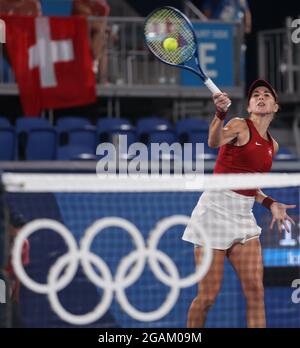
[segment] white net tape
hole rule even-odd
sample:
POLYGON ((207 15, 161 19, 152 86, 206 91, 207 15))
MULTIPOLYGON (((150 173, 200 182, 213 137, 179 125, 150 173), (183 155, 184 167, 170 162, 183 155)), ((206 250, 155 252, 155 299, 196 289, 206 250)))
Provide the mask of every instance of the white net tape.
POLYGON ((140 192, 171 191, 183 191, 190 190, 194 191, 230 189, 265 188, 275 188, 300 186, 300 173, 286 174, 254 174, 206 175, 202 176, 188 175, 166 175, 162 176, 156 175, 105 175, 83 174, 23 174, 7 173, 3 175, 3 180, 7 191, 14 192, 119 192, 126 192, 135 191, 140 192))

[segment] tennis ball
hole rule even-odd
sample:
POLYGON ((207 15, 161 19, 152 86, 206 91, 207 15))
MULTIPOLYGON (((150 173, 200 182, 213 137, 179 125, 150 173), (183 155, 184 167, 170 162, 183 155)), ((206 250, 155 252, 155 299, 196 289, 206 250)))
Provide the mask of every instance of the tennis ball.
POLYGON ((174 38, 168 37, 170 38, 165 39, 163 42, 163 48, 167 51, 171 52, 176 50, 178 47, 178 41, 174 38))

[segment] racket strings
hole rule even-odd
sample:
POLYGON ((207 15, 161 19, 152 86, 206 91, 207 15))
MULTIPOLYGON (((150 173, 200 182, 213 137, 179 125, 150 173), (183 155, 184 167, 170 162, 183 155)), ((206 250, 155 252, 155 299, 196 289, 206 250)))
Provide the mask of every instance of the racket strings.
POLYGON ((151 51, 162 60, 171 64, 181 64, 191 59, 196 48, 194 37, 192 30, 184 17, 172 9, 164 8, 156 11, 147 19, 145 26, 145 34, 146 42, 151 51), (175 38, 178 43, 178 48, 172 51, 164 49, 163 44, 164 40, 168 38, 175 38))

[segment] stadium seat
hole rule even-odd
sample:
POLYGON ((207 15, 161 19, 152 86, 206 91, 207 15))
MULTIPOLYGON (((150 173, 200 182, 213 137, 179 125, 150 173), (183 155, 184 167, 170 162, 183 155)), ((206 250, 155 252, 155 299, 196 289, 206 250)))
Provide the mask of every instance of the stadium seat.
POLYGON ((209 147, 205 142, 204 145, 204 152, 202 153, 197 153, 196 150, 196 143, 193 143, 192 146, 192 158, 194 161, 199 160, 203 160, 201 159, 208 160, 215 160, 217 157, 218 153, 218 149, 214 149, 209 147))
POLYGON ((27 133, 29 130, 37 128, 41 129, 42 128, 50 128, 52 127, 48 120, 44 118, 30 117, 21 117, 16 120, 16 129, 18 134, 22 133, 23 132, 27 133))
POLYGON ((298 160, 297 156, 289 149, 286 147, 280 144, 278 153, 275 155, 274 160, 281 161, 293 161, 298 160))
POLYGON ((170 145, 178 140, 176 135, 174 131, 170 130, 164 130, 158 131, 160 130, 157 130, 149 132, 149 135, 148 139, 149 143, 164 143, 164 142, 170 145))
POLYGON ((124 126, 131 126, 131 124, 129 120, 124 118, 116 118, 110 117, 106 117, 98 120, 96 126, 98 134, 103 133, 110 132, 116 129, 119 129, 123 127, 124 126))
POLYGON ((70 16, 72 12, 72 1, 58 1, 40 0, 42 8, 42 12, 44 16, 70 16))
POLYGON ((57 156, 57 160, 96 160, 97 158, 95 154, 95 151, 91 151, 90 147, 87 147, 83 145, 65 145, 67 146, 62 146, 58 148, 57 156))
POLYGON ((95 153, 97 144, 96 141, 96 130, 93 128, 87 127, 85 128, 73 129, 68 132, 68 141, 67 145, 74 145, 83 146, 87 148, 89 148, 91 153, 95 153))
POLYGON ((128 138, 126 138, 126 143, 123 143, 127 145, 126 147, 121 145, 119 142, 120 142, 120 139, 121 138, 117 139, 118 144, 120 144, 120 152, 119 154, 122 159, 130 159, 136 156, 135 155, 131 155, 128 153, 128 149, 131 144, 138 142, 138 138, 136 132, 134 128, 129 128, 131 129, 127 129, 111 133, 112 141, 115 145, 116 143, 115 137, 120 135, 124 135, 128 138))
POLYGON ((26 156, 26 150, 28 134, 29 131, 35 129, 52 129, 52 127, 48 120, 43 118, 31 117, 21 117, 16 120, 16 128, 18 139, 19 155, 19 159, 23 160, 26 156))
POLYGON ((114 144, 116 148, 116 150, 119 149, 120 151, 119 155, 120 155, 122 159, 129 159, 134 157, 136 155, 128 155, 128 149, 131 144, 138 142, 138 138, 134 127, 130 125, 126 125, 124 124, 120 126, 116 126, 110 130, 105 132, 99 132, 98 135, 99 140, 100 144, 104 142, 109 142, 114 144), (124 136, 128 137, 124 140, 121 140, 119 136, 124 136), (127 145, 125 146, 122 145, 127 145))
POLYGON ((179 138, 179 140, 182 144, 188 140, 188 134, 190 131, 194 131, 199 130, 208 132, 209 124, 206 120, 201 119, 197 118, 185 118, 187 119, 178 120, 176 123, 176 132, 179 138))
POLYGON ((194 129, 199 129, 208 130, 209 126, 209 124, 207 120, 205 120, 197 118, 185 118, 187 119, 178 120, 176 123, 176 131, 179 135, 182 132, 187 132, 194 129))
POLYGON ((166 119, 161 118, 157 117, 149 117, 145 118, 142 118, 138 119, 136 129, 137 127, 137 130, 138 134, 147 133, 153 130, 164 130, 172 128, 172 126, 170 122, 166 119))
POLYGON ((208 144, 208 134, 207 130, 203 129, 196 129, 188 132, 188 143, 192 143, 193 153, 192 157, 194 160, 205 159, 211 160, 216 159, 218 153, 218 149, 214 149, 209 147, 208 144), (202 154, 197 154, 196 151, 196 144, 198 143, 203 143, 204 145, 204 153, 202 154))
POLYGON ((137 135, 134 127, 130 126, 121 126, 123 127, 117 128, 113 131, 108 132, 108 136, 107 141, 112 143, 116 144, 120 141, 116 138, 121 135, 127 136, 127 142, 128 146, 138 141, 137 135))
POLYGON ((156 117, 148 117, 146 118, 142 118, 138 119, 136 129, 137 129, 137 133, 139 137, 140 141, 145 142, 143 143, 148 143, 149 141, 148 137, 150 132, 158 130, 159 131, 164 131, 172 129, 172 127, 171 123, 167 120, 162 118, 156 117))
POLYGON ((109 117, 105 118, 99 119, 96 126, 97 128, 98 139, 100 143, 103 142, 114 142, 114 135, 119 134, 124 134, 129 133, 134 131, 134 127, 133 127, 128 119, 120 118, 114 118, 109 117))
POLYGON ((5 161, 10 161, 15 159, 16 147, 17 140, 15 130, 11 127, 0 127, 0 160, 5 161))
POLYGON ((57 144, 57 132, 53 129, 38 128, 36 129, 32 129, 28 132, 27 137, 25 156, 26 160, 56 160, 57 144))
POLYGON ((187 132, 188 138, 188 142, 193 143, 197 143, 195 142, 202 143, 208 143, 208 134, 207 130, 195 129, 196 130, 191 130, 187 132))
POLYGON ((11 125, 10 121, 5 117, 4 116, 0 116, 0 127, 10 127, 11 125))
POLYGON ((11 65, 7 59, 6 57, 2 56, 2 61, 0 58, 0 65, 2 70, 2 74, 1 78, 2 82, 9 83, 15 83, 16 81, 13 69, 12 69, 11 65))
POLYGON ((60 117, 57 119, 56 126, 58 131, 61 132, 68 132, 69 130, 81 128, 91 125, 91 123, 87 118, 74 116, 63 116, 65 117, 60 117))
POLYGON ((91 125, 90 121, 86 118, 82 117, 71 116, 67 116, 67 117, 58 118, 56 128, 58 132, 59 136, 59 143, 61 146, 66 145, 69 143, 69 135, 70 131, 74 130, 83 129, 90 129, 94 131, 95 127, 91 125))
POLYGON ((122 123, 118 124, 117 123, 113 124, 109 124, 111 125, 105 124, 104 126, 106 127, 102 127, 101 124, 97 129, 98 136, 99 142, 114 142, 114 136, 118 134, 124 134, 133 139, 131 143, 138 140, 137 139, 135 129, 130 123, 122 123))
MULTIPOLYGON (((148 136, 148 147, 149 155, 150 157, 151 144, 155 144, 153 143, 160 144, 165 143, 169 145, 171 145, 174 143, 178 142, 177 137, 175 132, 171 130, 158 130, 154 131, 151 131, 148 136)), ((173 153, 170 153, 170 151, 169 147, 163 148, 165 147, 160 147, 161 151, 158 156, 155 154, 158 157, 154 158, 153 157, 152 153, 151 155, 151 159, 154 160, 160 160, 158 159, 167 160, 174 160, 176 159, 173 153)), ((152 148, 153 150, 153 145, 152 148)))

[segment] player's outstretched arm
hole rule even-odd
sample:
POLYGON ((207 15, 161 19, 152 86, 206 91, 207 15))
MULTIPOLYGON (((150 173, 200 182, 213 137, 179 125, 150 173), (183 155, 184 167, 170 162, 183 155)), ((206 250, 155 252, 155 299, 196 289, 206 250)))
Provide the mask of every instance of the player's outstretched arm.
POLYGON ((296 207, 296 205, 289 205, 282 203, 278 202, 272 198, 266 195, 259 189, 257 191, 256 198, 256 202, 260 203, 271 211, 272 215, 272 220, 270 225, 270 229, 273 229, 274 224, 276 223, 279 231, 281 231, 281 226, 284 225, 285 229, 289 232, 289 228, 287 224, 286 225, 286 220, 288 220, 293 224, 295 224, 294 220, 287 214, 287 209, 291 209, 296 207))
POLYGON ((227 109, 229 104, 231 104, 231 101, 226 93, 215 93, 213 96, 213 100, 216 108, 216 112, 214 117, 211 123, 209 128, 208 145, 213 148, 217 148, 229 142, 238 137, 239 133, 245 129, 246 125, 244 120, 239 118, 235 118, 231 120, 224 126, 224 120, 227 114, 227 109))
POLYGON ((245 120, 240 118, 235 118, 231 120, 224 126, 224 122, 219 119, 217 115, 215 115, 211 123, 209 128, 208 145, 213 148, 217 148, 223 145, 228 143, 237 138, 242 131, 244 131, 247 126, 245 120))

